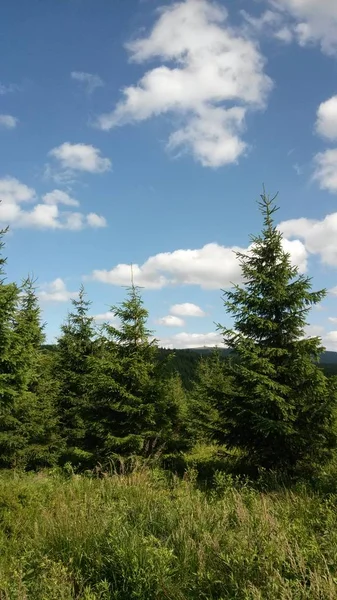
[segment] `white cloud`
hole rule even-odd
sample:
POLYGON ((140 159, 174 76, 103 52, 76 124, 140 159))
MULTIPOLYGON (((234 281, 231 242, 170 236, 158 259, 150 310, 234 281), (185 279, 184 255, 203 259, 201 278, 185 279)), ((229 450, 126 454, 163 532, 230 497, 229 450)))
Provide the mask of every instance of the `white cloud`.
POLYGON ((61 278, 56 278, 53 282, 46 284, 40 286, 41 290, 38 294, 38 296, 41 302, 61 302, 59 303, 67 302, 72 299, 76 299, 78 296, 78 292, 72 292, 68 290, 65 283, 61 278))
POLYGON ((15 204, 17 203, 33 201, 36 197, 35 190, 20 182, 15 178, 14 178, 8 176, 0 179, 0 199, 3 204, 15 204))
POLYGON ((287 44, 289 44, 293 39, 293 34, 291 30, 286 25, 275 31, 274 32, 274 37, 279 40, 287 44))
POLYGON ((157 324, 169 327, 183 327, 185 324, 184 320, 179 317, 172 315, 167 315, 157 320, 157 324))
POLYGON ((220 347, 224 347, 223 339, 221 335, 216 332, 204 333, 192 333, 182 332, 177 334, 170 337, 164 338, 159 338, 159 344, 161 347, 174 349, 185 348, 213 347, 217 346, 220 347))
POLYGON ((337 318, 335 317, 329 317, 328 320, 333 323, 337 323, 337 318))
POLYGON ((337 53, 337 2, 334 0, 267 0, 269 4, 281 14, 284 18, 286 26, 290 29, 300 45, 305 46, 309 44, 320 44, 322 51, 331 55, 337 53))
POLYGON ((245 20, 247 29, 249 33, 271 36, 276 38, 283 42, 288 43, 294 40, 301 46, 320 45, 322 51, 329 55, 335 55, 337 51, 337 3, 333 0, 264 0, 264 4, 270 7, 258 16, 253 16, 245 11, 240 11, 245 20))
POLYGON ((104 86, 103 80, 96 74, 86 73, 88 72, 73 71, 71 74, 71 78, 76 81, 84 84, 88 93, 90 94, 100 87, 104 86))
POLYGON ((323 344, 327 349, 328 350, 333 351, 337 351, 337 332, 336 330, 328 332, 324 337, 323 340, 323 344))
POLYGON ((79 202, 73 198, 67 193, 61 190, 56 189, 48 193, 43 196, 43 200, 46 204, 51 205, 61 204, 69 206, 79 206, 79 202))
POLYGON ((308 337, 322 337, 324 333, 324 327, 320 325, 310 325, 310 324, 305 327, 305 336, 308 337))
POLYGON ((15 128, 18 123, 18 119, 15 117, 11 115, 5 114, 0 114, 0 128, 12 129, 15 128))
POLYGON ((115 321, 116 319, 116 318, 115 314, 111 311, 106 311, 108 312, 98 314, 93 316, 94 320, 97 321, 107 322, 110 321, 115 321))
POLYGON ((11 177, 5 177, 0 180, 0 223, 18 228, 58 229, 79 230, 87 226, 92 227, 101 227, 107 224, 104 218, 91 212, 87 216, 79 212, 63 211, 59 209, 59 204, 70 206, 79 206, 79 202, 64 192, 56 189, 46 194, 42 197, 41 202, 37 202, 37 198, 35 190, 27 186, 16 179, 11 177), (35 203, 31 209, 23 207, 24 203, 35 203))
POLYGON ((325 151, 319 153, 315 156, 314 161, 315 168, 313 178, 318 181, 320 188, 327 190, 332 193, 337 193, 337 148, 333 149, 329 149, 325 151))
MULTIPOLYGON (((317 154, 314 158, 314 171, 313 178, 318 182, 321 189, 325 189, 333 193, 337 193, 337 148, 331 148, 317 154)), ((321 103, 317 111, 317 118, 315 126, 316 132, 324 138, 330 141, 337 141, 337 96, 333 96, 326 101, 321 103)))
POLYGON ((150 59, 159 59, 162 64, 146 72, 137 84, 123 89, 124 97, 112 112, 99 117, 97 125, 105 131, 120 125, 142 121, 152 117, 169 113, 179 118, 180 125, 171 135, 168 142, 169 149, 191 152, 195 159, 205 166, 216 167, 235 162, 246 151, 246 144, 241 138, 247 111, 263 108, 272 85, 270 78, 264 72, 264 60, 255 43, 229 26, 227 10, 219 4, 206 0, 186 0, 160 8, 158 19, 148 36, 134 40, 126 45, 133 62, 142 63, 150 59))
POLYGON ((244 129, 244 121, 246 110, 242 107, 236 107, 225 110, 223 108, 211 107, 201 109, 198 116, 190 117, 186 126, 170 135, 167 147, 170 150, 180 149, 179 154, 189 151, 196 156, 201 164, 206 167, 212 167, 217 168, 237 161, 238 157, 244 153, 246 149, 246 145, 237 134, 244 129))
POLYGON ((87 222, 89 226, 96 228, 106 227, 107 226, 107 222, 105 218, 105 217, 98 215, 95 213, 89 213, 86 217, 87 222))
POLYGON ((284 18, 280 13, 273 10, 267 10, 257 17, 253 16, 243 9, 240 12, 244 19, 247 27, 248 33, 255 35, 258 34, 266 34, 275 38, 284 43, 290 43, 293 38, 293 34, 290 28, 284 24, 284 18))
POLYGON ((169 312, 173 315, 177 316, 192 317, 205 317, 206 313, 197 305, 192 303, 183 303, 181 304, 176 304, 171 307, 169 312))
POLYGON ((321 103, 318 109, 317 114, 316 129, 317 133, 329 140, 337 140, 337 96, 334 96, 322 103, 321 103))
POLYGON ((324 263, 333 266, 337 266, 337 212, 328 215, 324 218, 320 220, 302 218, 285 221, 279 224, 279 228, 287 238, 297 237, 303 240, 306 250, 310 253, 319 255, 324 263))
MULTIPOLYGON (((241 280, 241 269, 234 251, 246 251, 238 247, 225 247, 215 243, 210 243, 199 249, 182 249, 171 252, 161 253, 151 257, 142 265, 133 265, 133 275, 135 284, 150 289, 159 289, 171 285, 195 285, 200 286, 204 289, 218 289, 222 287, 228 287, 241 280)), ((92 279, 114 285, 122 286, 130 284, 131 272, 130 265, 120 264, 110 270, 94 270, 91 276, 92 279)), ((307 255, 304 245, 298 240, 289 241, 284 239, 284 249, 291 254, 293 264, 297 264, 302 272, 306 270, 306 263, 307 255)))
POLYGON ((61 168, 71 172, 78 171, 94 173, 103 173, 111 169, 111 163, 110 159, 102 157, 99 149, 95 148, 94 146, 81 143, 73 144, 66 142, 51 150, 48 154, 59 162, 61 168))

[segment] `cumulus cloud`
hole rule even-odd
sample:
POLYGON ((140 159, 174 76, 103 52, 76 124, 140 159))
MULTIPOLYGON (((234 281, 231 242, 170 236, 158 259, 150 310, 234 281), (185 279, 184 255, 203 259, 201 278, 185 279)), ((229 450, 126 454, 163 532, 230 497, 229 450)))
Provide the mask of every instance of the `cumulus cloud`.
POLYGON ((167 315, 157 320, 157 324, 169 327, 183 327, 185 324, 184 320, 179 317, 172 315, 167 315))
MULTIPOLYGON (((171 252, 161 253, 151 257, 141 265, 133 265, 133 276, 135 284, 150 289, 159 289, 171 285, 193 285, 200 286, 204 289, 218 289, 222 287, 229 287, 233 283, 238 283, 241 279, 241 270, 235 251, 248 252, 240 247, 227 247, 214 243, 210 243, 199 249, 182 249, 171 252)), ((130 265, 120 264, 110 270, 94 270, 91 276, 93 280, 120 286, 130 284, 131 270, 130 265)), ((307 265, 307 254, 303 243, 298 240, 289 241, 284 239, 284 249, 290 253, 293 264, 298 265, 301 272, 305 272, 307 265)))
POLYGON ((62 204, 70 206, 79 206, 79 202, 73 198, 67 193, 61 190, 56 189, 48 193, 43 196, 43 200, 46 204, 51 205, 62 204))
MULTIPOLYGON (((306 333, 309 337, 320 337, 322 345, 326 350, 331 351, 337 351, 337 330, 327 331, 323 327, 318 325, 314 325, 312 326, 308 326, 306 333)), ((328 320, 333 323, 337 323, 337 319, 331 318, 328 320)))
POLYGON ((193 348, 206 347, 224 347, 223 339, 221 335, 216 332, 202 333, 193 333, 181 332, 170 337, 164 338, 159 338, 159 344, 161 347, 173 349, 193 348))
POLYGON ((17 118, 11 115, 5 114, 0 114, 0 128, 13 129, 17 126, 18 122, 17 118))
POLYGON ((325 334, 324 338, 323 339, 323 343, 327 350, 333 351, 337 351, 337 331, 333 330, 325 334))
POLYGON ((32 201, 36 198, 35 190, 20 182, 16 179, 11 177, 5 177, 0 180, 0 200, 5 204, 13 204, 32 201))
POLYGON ((106 311, 108 312, 98 314, 93 316, 94 320, 97 321, 103 322, 114 321, 116 320, 116 318, 115 314, 111 311, 106 311))
POLYGON ((249 34, 269 35, 284 43, 290 43, 293 39, 293 34, 291 30, 284 22, 284 16, 275 10, 267 10, 257 17, 250 14, 246 10, 241 10, 240 12, 244 19, 249 34))
POLYGON ((171 307, 169 313, 176 316, 193 317, 205 317, 206 313, 197 305, 193 303, 183 303, 181 304, 176 304, 171 307))
POLYGON ((295 38, 302 47, 311 44, 319 44, 324 53, 331 55, 337 53, 337 3, 333 0, 267 0, 270 6, 279 12, 284 18, 284 22, 291 31, 295 38))
POLYGON ((78 296, 78 291, 74 292, 67 290, 66 284, 60 277, 50 283, 46 284, 40 286, 40 291, 38 294, 40 301, 46 303, 51 302, 62 303, 67 302, 72 299, 76 299, 78 296))
POLYGON ((317 180, 321 189, 327 190, 332 193, 337 193, 337 148, 332 148, 319 153, 315 156, 314 161, 314 172, 313 176, 315 180, 317 180))
MULTIPOLYGON (((313 177, 318 183, 321 189, 325 189, 332 193, 337 193, 337 148, 330 148, 317 154, 314 158, 314 170, 313 177)), ((317 118, 315 126, 316 132, 322 137, 331 142, 337 141, 337 96, 333 96, 326 101, 321 103, 317 111, 317 118)))
POLYGON ((334 96, 322 103, 321 103, 318 109, 317 113, 316 130, 318 134, 330 140, 337 140, 337 96, 334 96))
POLYGON ((95 213, 89 213, 86 217, 87 224, 91 227, 98 228, 107 226, 107 222, 105 218, 105 217, 98 215, 95 213))
POLYGON ((93 173, 102 173, 111 169, 111 163, 110 159, 102 157, 99 149, 95 148, 94 146, 81 143, 73 144, 66 142, 53 149, 49 152, 49 155, 56 159, 62 169, 73 171, 79 171, 93 173))
POLYGON ((228 12, 221 4, 205 0, 186 0, 162 7, 150 34, 126 44, 132 61, 139 63, 155 59, 161 61, 160 65, 147 71, 139 81, 123 90, 124 97, 110 113, 101 115, 96 123, 101 129, 108 130, 114 127, 137 122, 168 113, 179 118, 180 125, 169 137, 168 148, 178 152, 189 151, 203 166, 216 167, 236 162, 248 147, 241 137, 245 124, 246 111, 263 108, 272 85, 271 79, 264 73, 264 60, 256 44, 228 24, 228 12))
POLYGON ((86 215, 80 212, 74 212, 66 210, 60 210, 59 205, 74 206, 79 206, 79 202, 68 194, 60 190, 56 189, 44 195, 39 203, 35 190, 22 183, 15 178, 9 177, 0 178, 0 224, 20 228, 55 229, 80 230, 87 226, 92 227, 102 227, 106 225, 106 221, 104 217, 93 213, 86 215), (33 204, 30 209, 24 205, 28 203, 33 204))
POLYGON ((324 263, 331 266, 337 266, 337 212, 327 215, 323 220, 302 218, 285 221, 279 224, 279 230, 288 238, 296 237, 304 241, 305 247, 309 253, 318 254, 324 263))
POLYGON ((324 327, 320 325, 314 325, 310 324, 305 326, 305 336, 310 338, 313 337, 321 337, 324 333, 324 327))
POLYGON ((337 54, 337 3, 333 0, 264 0, 264 5, 269 7, 258 16, 252 15, 245 11, 241 11, 249 31, 259 34, 272 36, 288 44, 294 39, 301 47, 317 44, 325 54, 332 55, 337 54))
POLYGON ((86 90, 89 94, 93 93, 97 88, 104 86, 104 82, 98 75, 80 71, 72 71, 71 74, 71 78, 76 81, 83 84, 86 90))

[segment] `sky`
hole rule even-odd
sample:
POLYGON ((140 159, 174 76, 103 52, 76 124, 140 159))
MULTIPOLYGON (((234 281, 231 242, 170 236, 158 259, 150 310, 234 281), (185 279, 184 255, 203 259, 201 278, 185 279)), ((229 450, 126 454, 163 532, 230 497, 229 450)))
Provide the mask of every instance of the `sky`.
POLYGON ((19 282, 29 274, 35 276, 49 343, 55 340, 80 287, 84 283, 97 324, 112 318, 111 307, 123 300, 131 280, 131 263, 135 284, 141 286, 144 302, 149 311, 149 325, 162 346, 178 348, 208 346, 222 343, 214 323, 230 324, 223 306, 221 290, 240 282, 240 268, 234 251, 248 249, 251 235, 261 231, 261 218, 256 201, 264 186, 271 195, 278 193, 277 223, 284 236, 284 245, 300 272, 312 277, 313 289, 327 288, 327 297, 311 313, 307 334, 320 335, 326 348, 337 351, 337 2, 333 0, 185 0, 181 1, 131 0, 14 0, 3 5, 0 29, 0 227, 10 226, 6 239, 7 279, 19 282))

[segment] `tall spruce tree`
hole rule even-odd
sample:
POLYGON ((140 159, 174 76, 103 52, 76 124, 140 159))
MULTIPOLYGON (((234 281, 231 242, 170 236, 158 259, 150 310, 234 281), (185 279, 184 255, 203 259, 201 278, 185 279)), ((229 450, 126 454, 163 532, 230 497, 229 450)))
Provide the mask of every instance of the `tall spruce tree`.
POLYGON ((44 327, 41 323, 41 312, 32 277, 28 277, 23 283, 20 292, 20 302, 13 323, 13 331, 16 341, 12 353, 13 358, 16 362, 18 374, 17 383, 17 390, 19 401, 21 407, 20 426, 26 440, 25 447, 21 448, 20 459, 22 465, 34 468, 55 464, 60 450, 60 441, 57 417, 52 386, 48 381, 48 375, 44 370, 45 362, 41 347, 45 339, 44 327))
POLYGON ((128 289, 127 298, 118 306, 112 306, 111 310, 119 323, 119 327, 108 323, 104 325, 99 354, 94 359, 93 376, 91 389, 92 405, 92 446, 96 448, 97 461, 104 462, 114 455, 149 455, 161 446, 167 440, 179 408, 170 394, 165 389, 165 377, 161 378, 157 342, 151 339, 151 333, 147 328, 148 312, 144 306, 139 289, 133 283, 128 289))
POLYGON ((235 389, 230 400, 222 405, 221 410, 226 443, 230 446, 237 446, 245 450, 256 464, 265 468, 279 468, 292 470, 300 465, 309 464, 313 465, 325 460, 336 443, 332 425, 336 394, 333 383, 329 381, 317 365, 322 348, 318 337, 305 338, 306 320, 310 309, 325 297, 325 290, 313 292, 311 288, 311 279, 301 274, 296 266, 292 266, 289 254, 284 251, 281 234, 274 223, 274 214, 278 209, 274 201, 263 192, 259 205, 263 218, 263 229, 260 235, 252 237, 252 245, 248 254, 237 253, 242 269, 243 286, 236 285, 231 291, 224 291, 224 304, 227 310, 234 318, 234 329, 218 326, 227 344, 234 352, 238 361, 231 364, 229 371, 235 381, 235 389))
POLYGON ((16 361, 15 346, 17 340, 13 330, 13 323, 19 300, 19 287, 13 283, 5 283, 5 267, 7 259, 2 256, 1 252, 5 246, 4 237, 9 228, 0 229, 0 467, 9 468, 16 465, 17 454, 25 447, 25 437, 20 426, 20 398, 17 393, 21 385, 18 366, 16 361))
POLYGON ((95 350, 95 337, 94 318, 88 314, 92 301, 86 300, 86 293, 82 285, 77 299, 72 299, 73 310, 69 313, 66 321, 61 327, 62 333, 57 342, 56 352, 54 358, 54 376, 57 381, 57 399, 61 431, 64 440, 67 446, 67 450, 63 460, 70 460, 74 463, 86 464, 91 458, 90 451, 88 454, 86 439, 88 432, 89 424, 87 419, 90 400, 88 392, 89 378, 91 366, 91 358, 95 350))

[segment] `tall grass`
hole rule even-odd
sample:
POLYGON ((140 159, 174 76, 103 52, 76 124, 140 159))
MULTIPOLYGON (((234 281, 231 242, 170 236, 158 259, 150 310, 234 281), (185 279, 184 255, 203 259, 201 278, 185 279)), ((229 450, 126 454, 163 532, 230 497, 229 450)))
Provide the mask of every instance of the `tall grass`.
POLYGON ((56 474, 19 475, 3 473, 0 478, 0 600, 165 600, 215 599, 262 600, 294 599, 331 600, 337 598, 337 499, 334 495, 323 497, 303 487, 292 491, 282 490, 264 493, 246 485, 239 488, 232 483, 231 478, 218 475, 214 492, 206 494, 196 487, 192 476, 180 481, 159 471, 144 470, 126 475, 114 475, 103 480, 76 476, 66 478, 56 474))

